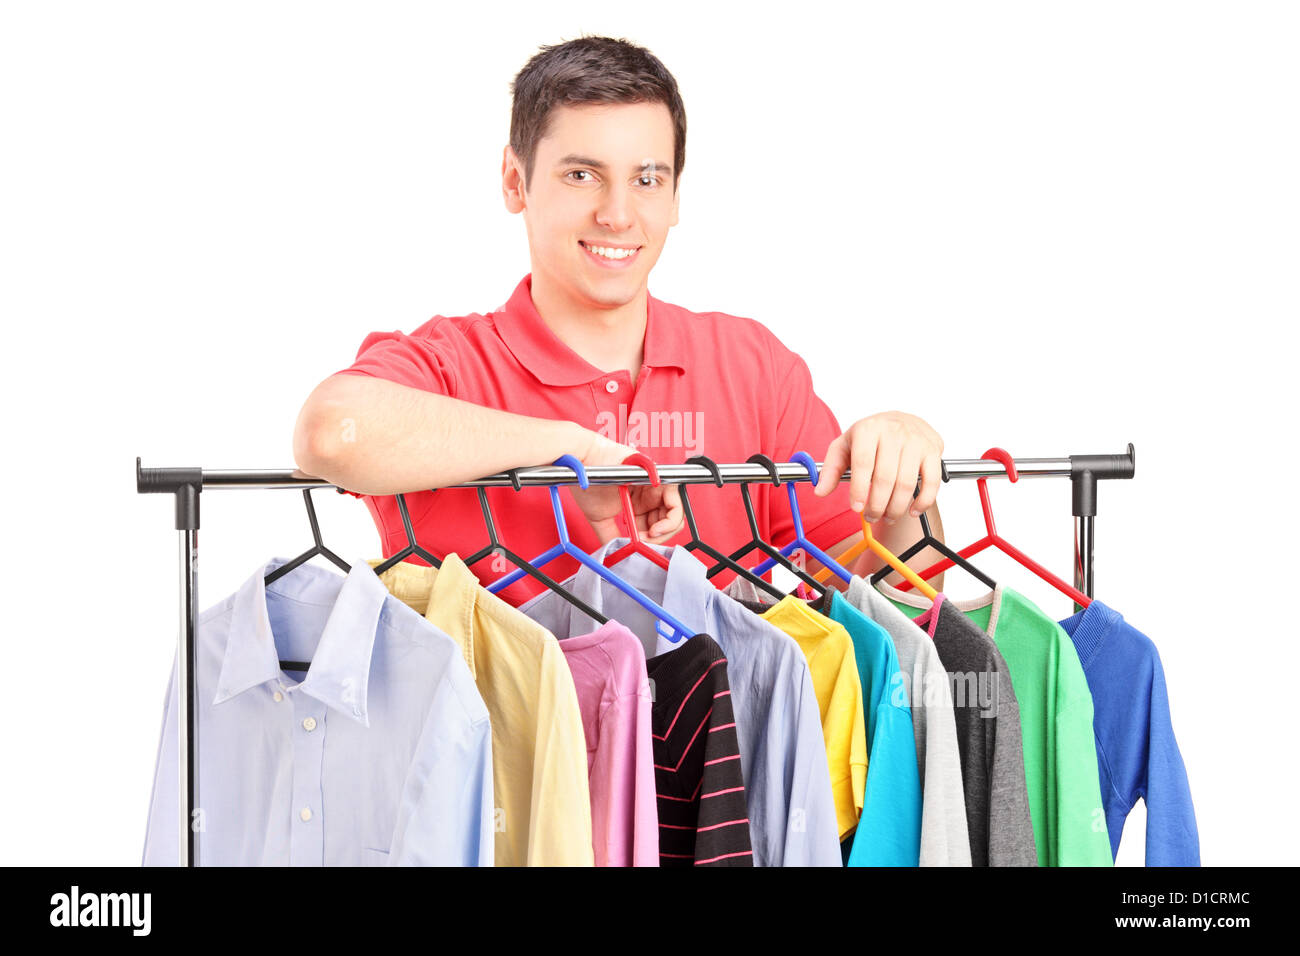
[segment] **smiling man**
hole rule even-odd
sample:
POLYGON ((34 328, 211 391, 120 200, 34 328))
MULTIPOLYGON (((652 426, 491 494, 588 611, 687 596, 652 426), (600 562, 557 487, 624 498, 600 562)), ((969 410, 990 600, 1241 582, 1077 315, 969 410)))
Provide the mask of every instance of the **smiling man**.
MULTIPOLYGON (((497 310, 456 317, 436 316, 412 332, 373 332, 363 341, 353 364, 322 381, 305 402, 294 433, 297 466, 363 497, 377 524, 385 557, 408 544, 394 494, 405 491, 416 540, 432 553, 470 555, 489 541, 474 490, 443 487, 510 468, 546 464, 568 453, 589 465, 617 464, 635 449, 664 465, 702 453, 719 462, 742 462, 758 451, 780 462, 801 450, 826 463, 817 487, 801 482, 797 491, 807 538, 834 556, 861 538, 861 511, 879 539, 897 551, 921 537, 915 511, 928 510, 937 535, 942 533, 935 506, 943 445, 935 430, 915 416, 893 411, 868 415, 844 429, 814 391, 808 365, 756 320, 717 312, 696 313, 651 296, 647 282, 678 217, 686 138, 685 110, 675 80, 657 57, 622 39, 586 37, 541 49, 515 77, 510 138, 501 163, 505 208, 522 216, 529 242, 531 270, 497 310), (838 480, 851 464, 850 482, 838 480)), ((555 544, 556 530, 546 489, 490 489, 488 497, 501 539, 528 559, 555 544)), ((618 489, 569 487, 562 496, 571 538, 588 552, 620 533, 618 489)), ((691 492, 701 538, 726 554, 751 539, 738 488, 697 486, 691 492)), ((642 536, 661 545, 688 541, 677 487, 632 486, 632 499, 642 536)), ((781 546, 794 535, 786 490, 755 483, 751 487, 762 537, 781 546)), ((544 587, 526 576, 500 594, 516 605, 544 587)), ((485 584, 512 568, 494 556, 473 568, 485 584)), ((546 567, 559 580, 577 568, 567 556, 546 567)), ((869 574, 880 562, 867 551, 851 569, 869 574)), ((924 567, 931 551, 914 560, 924 567)))

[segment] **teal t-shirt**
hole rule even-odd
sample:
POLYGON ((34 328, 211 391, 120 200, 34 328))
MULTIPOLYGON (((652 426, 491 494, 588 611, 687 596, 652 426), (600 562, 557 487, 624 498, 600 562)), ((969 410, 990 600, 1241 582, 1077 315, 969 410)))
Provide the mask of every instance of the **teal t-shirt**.
POLYGON ((892 639, 884 629, 847 601, 835 588, 829 588, 830 606, 821 612, 843 626, 850 635, 862 689, 869 751, 863 810, 857 827, 851 837, 852 843, 847 862, 849 866, 919 866, 922 798, 919 768, 909 699, 892 639))

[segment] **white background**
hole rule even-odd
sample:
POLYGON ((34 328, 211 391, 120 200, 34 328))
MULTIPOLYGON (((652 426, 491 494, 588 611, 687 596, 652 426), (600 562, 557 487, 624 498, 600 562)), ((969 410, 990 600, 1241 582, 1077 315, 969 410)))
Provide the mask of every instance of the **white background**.
MULTIPOLYGON (((513 76, 539 46, 598 32, 646 44, 677 76, 690 118, 680 220, 649 283, 655 296, 700 311, 715 309, 759 318, 810 361, 816 387, 843 423, 893 407, 921 415, 943 435, 947 458, 975 458, 994 445, 1026 458, 1137 450, 1137 478, 1100 487, 1096 593, 1158 643, 1208 865, 1296 862, 1294 705, 1289 670, 1298 638, 1289 585, 1295 535, 1294 324, 1300 312, 1299 22, 1290 3, 1093 3, 647 4, 8 3, 0 17, 0 252, 5 340, 4 684, 0 862, 129 865, 139 861, 177 610, 177 541, 170 497, 136 495, 133 465, 289 469, 292 427, 302 401, 319 379, 350 363, 364 334, 500 306, 529 267, 523 222, 504 211, 499 181, 513 76)), ((296 491, 217 491, 202 495, 201 607, 229 594, 267 557, 304 551, 311 535, 296 491)), ((1073 542, 1068 480, 991 483, 1000 531, 1067 579, 1073 542)), ((364 505, 329 491, 315 494, 327 544, 345 556, 378 557, 378 541, 364 505)), ((949 484, 939 497, 950 541, 962 545, 983 534, 974 482, 949 484)), ((977 563, 1060 618, 1070 602, 1016 566, 987 555, 977 563)), ((1130 818, 1120 863, 1142 864, 1142 806, 1130 818)), ((955 572, 948 592, 970 598, 983 587, 955 572)))

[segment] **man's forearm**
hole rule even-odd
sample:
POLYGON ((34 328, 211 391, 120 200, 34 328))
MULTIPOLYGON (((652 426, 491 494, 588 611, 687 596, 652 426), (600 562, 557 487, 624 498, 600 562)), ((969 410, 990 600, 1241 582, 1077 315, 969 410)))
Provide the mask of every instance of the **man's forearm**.
POLYGON ((451 485, 511 468, 550 463, 565 453, 582 456, 594 433, 575 423, 513 414, 368 376, 338 373, 320 384, 304 404, 295 427, 292 450, 299 469, 352 491, 373 495, 388 495, 451 485))

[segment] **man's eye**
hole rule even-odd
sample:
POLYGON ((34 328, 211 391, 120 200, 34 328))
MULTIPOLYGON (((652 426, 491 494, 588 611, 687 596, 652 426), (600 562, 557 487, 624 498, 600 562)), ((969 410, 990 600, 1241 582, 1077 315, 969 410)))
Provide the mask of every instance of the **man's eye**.
MULTIPOLYGON (((585 170, 576 170, 571 172, 567 175, 572 176, 580 175, 591 176, 590 172, 585 170)), ((589 181, 587 180, 578 180, 581 181, 589 181)))
POLYGON ((644 175, 638 178, 647 187, 655 186, 659 185, 659 181, 657 177, 646 175, 644 175), (647 183, 646 180, 650 180, 647 183))

